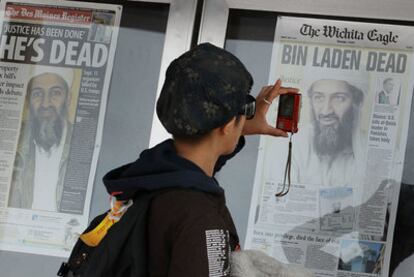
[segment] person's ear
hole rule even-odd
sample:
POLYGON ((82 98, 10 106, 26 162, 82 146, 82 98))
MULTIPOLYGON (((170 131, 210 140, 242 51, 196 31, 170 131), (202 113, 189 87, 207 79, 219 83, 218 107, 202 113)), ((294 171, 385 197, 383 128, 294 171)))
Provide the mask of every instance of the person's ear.
POLYGON ((71 100, 72 96, 71 97, 72 92, 70 87, 69 87, 66 94, 66 104, 67 108, 69 108, 71 104, 71 100))
POLYGON ((67 105, 70 106, 71 102, 71 92, 69 89, 67 97, 67 105))
POLYGON ((224 125, 220 127, 220 133, 224 135, 227 135, 233 132, 235 128, 236 121, 236 117, 234 117, 224 125))

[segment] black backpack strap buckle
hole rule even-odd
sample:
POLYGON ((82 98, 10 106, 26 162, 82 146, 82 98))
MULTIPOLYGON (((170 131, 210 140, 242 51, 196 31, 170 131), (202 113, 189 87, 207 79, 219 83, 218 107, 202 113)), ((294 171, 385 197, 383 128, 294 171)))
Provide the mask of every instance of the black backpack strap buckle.
POLYGON ((57 272, 57 276, 67 276, 67 273, 68 275, 70 269, 68 263, 63 262, 60 267, 59 271, 57 272))

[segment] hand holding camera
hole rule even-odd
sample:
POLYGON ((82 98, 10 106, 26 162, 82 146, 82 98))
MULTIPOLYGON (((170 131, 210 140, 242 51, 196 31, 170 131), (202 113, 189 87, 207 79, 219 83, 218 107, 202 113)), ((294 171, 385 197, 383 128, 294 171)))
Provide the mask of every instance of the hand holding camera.
POLYGON ((280 137, 278 136, 288 137, 287 131, 282 129, 273 127, 268 123, 266 119, 266 115, 272 102, 280 95, 293 94, 298 95, 299 90, 296 88, 286 87, 282 87, 282 83, 279 78, 274 85, 266 86, 262 88, 259 94, 256 98, 256 114, 251 120, 247 120, 244 126, 243 131, 243 135, 259 134, 270 135, 280 137))

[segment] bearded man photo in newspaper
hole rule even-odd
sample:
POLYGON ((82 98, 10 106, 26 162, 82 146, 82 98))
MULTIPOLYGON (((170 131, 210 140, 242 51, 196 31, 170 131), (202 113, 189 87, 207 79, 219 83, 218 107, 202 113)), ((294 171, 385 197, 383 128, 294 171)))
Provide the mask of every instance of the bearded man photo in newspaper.
POLYGON ((358 170, 359 164, 356 162, 361 160, 356 156, 361 153, 364 145, 360 132, 359 123, 359 117, 364 98, 364 94, 362 90, 349 82, 345 80, 329 79, 319 79, 310 84, 308 92, 311 116, 309 126, 302 129, 298 136, 302 138, 300 143, 295 144, 296 149, 293 156, 293 172, 296 177, 296 181, 300 183, 319 185, 326 187, 352 186, 356 183, 354 179, 358 170))
POLYGON ((55 212, 59 210, 63 188, 63 184, 69 152, 70 140, 72 133, 72 125, 68 120, 68 110, 71 99, 71 88, 73 77, 73 70, 60 68, 55 69, 36 67, 35 73, 27 83, 27 120, 22 123, 21 132, 17 149, 9 198, 9 207, 38 210, 51 211, 55 212))

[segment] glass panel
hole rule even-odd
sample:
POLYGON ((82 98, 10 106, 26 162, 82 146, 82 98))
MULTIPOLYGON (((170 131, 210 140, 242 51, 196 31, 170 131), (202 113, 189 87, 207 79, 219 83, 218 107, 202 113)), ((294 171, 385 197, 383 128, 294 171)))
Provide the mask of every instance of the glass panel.
MULTIPOLYGON (((237 10, 230 10, 225 44, 225 48, 240 58, 254 77, 255 83, 252 90, 252 94, 257 94, 261 87, 268 84, 277 13, 268 12, 237 10)), ((341 242, 337 244, 330 244, 320 241, 324 249, 307 247, 294 244, 281 247, 280 257, 286 257, 289 262, 305 264, 305 256, 309 256, 311 252, 317 255, 334 251, 331 268, 335 268, 348 272, 376 272, 384 265, 379 263, 384 256, 384 249, 380 241, 384 238, 369 236, 361 236, 354 238, 333 237, 341 242), (361 250, 361 259, 353 259, 349 260, 346 251, 353 248, 361 250), (363 240, 372 241, 374 238, 375 242, 363 242, 363 240), (352 241, 358 242, 353 246, 352 241)), ((242 244, 246 236, 247 223, 258 155, 259 137, 248 137, 245 149, 230 163, 221 171, 219 178, 220 182, 226 190, 227 202, 235 221, 242 244)), ((400 203, 394 237, 394 247, 390 267, 391 274, 400 262, 411 255, 412 260, 414 256, 414 243, 411 235, 414 230, 414 225, 407 223, 413 221, 413 206, 408 203, 412 198, 412 185, 407 184, 414 184, 413 166, 414 152, 413 128, 411 122, 408 132, 408 137, 406 151, 404 167, 402 175, 403 184, 401 190, 400 203)), ((333 216, 316 217, 313 221, 301 226, 296 226, 295 230, 310 228, 315 224, 324 228, 334 228, 332 224, 338 219, 338 211, 344 211, 343 216, 346 216, 346 210, 341 206, 354 205, 358 212, 368 212, 367 201, 357 204, 350 202, 349 190, 322 190, 317 194, 319 205, 318 210, 332 208, 333 216)), ((274 170, 283 172, 287 151, 287 147, 280 150, 275 158, 282 161, 274 170)), ((385 224, 383 231, 387 233, 390 205, 382 205, 384 218, 381 224, 385 224)), ((371 84, 371 91, 368 97, 375 97, 373 91, 381 87, 385 80, 386 73, 377 78, 378 85, 371 84)), ((270 206, 276 209, 283 209, 283 200, 274 199, 274 203, 270 206)), ((302 112, 301 118, 305 117, 305 121, 310 121, 310 111, 308 106, 307 110, 302 112)), ((377 23, 413 25, 405 22, 385 22, 378 19, 377 23)), ((392 186, 393 180, 384 180, 387 188, 392 186)), ((392 195, 392 191, 371 194, 376 197, 384 193, 392 195)), ((411 93, 410 80, 405 80, 409 88, 407 93, 411 93)), ((311 259, 306 261, 308 267, 318 267, 311 264, 311 259)), ((252 207, 259 216, 259 206, 252 207)), ((367 108, 365 117, 370 115, 372 111, 367 108)), ((283 224, 288 219, 277 218, 283 224)), ((381 103, 373 101, 377 109, 381 103)), ((402 120, 406 123, 409 118, 405 112, 406 117, 402 120)), ((348 230, 345 235, 352 237, 348 230)), ((275 215, 270 210, 268 216, 275 215)), ((371 23, 375 20, 365 20, 371 23)), ((268 252, 274 255, 277 252, 268 252)), ((381 163, 382 158, 377 159, 381 163)))

